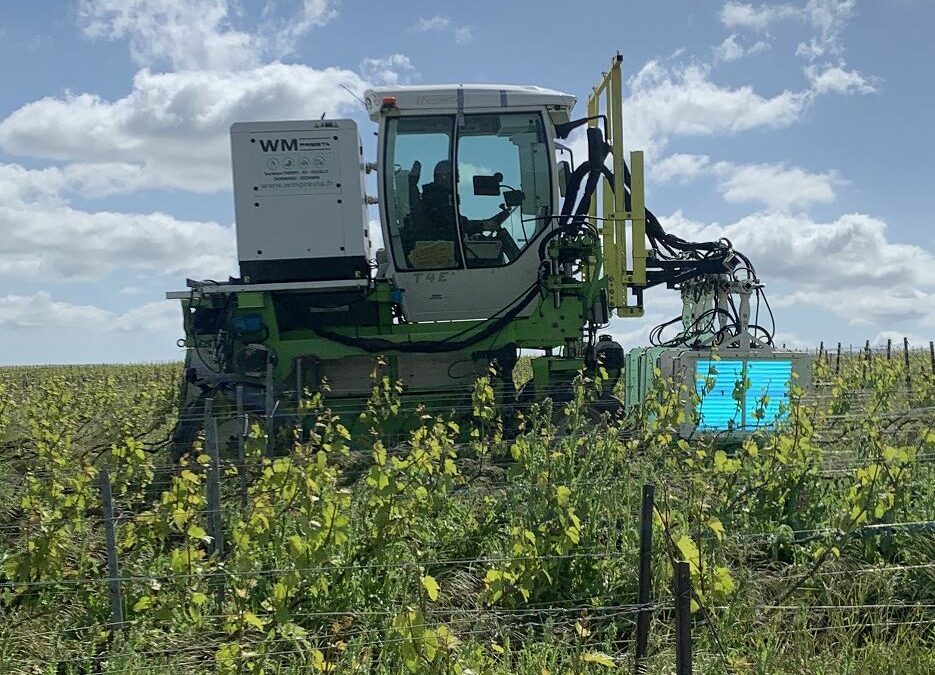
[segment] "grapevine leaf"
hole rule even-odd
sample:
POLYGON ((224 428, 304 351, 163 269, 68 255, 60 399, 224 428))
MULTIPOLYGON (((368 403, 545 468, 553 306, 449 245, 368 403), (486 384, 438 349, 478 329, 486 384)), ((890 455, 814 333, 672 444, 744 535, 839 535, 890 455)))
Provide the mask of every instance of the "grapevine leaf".
POLYGON ((133 612, 141 612, 151 608, 153 603, 152 602, 152 596, 141 596, 133 606, 133 612))
POLYGON ((676 543, 676 545, 684 559, 690 563, 693 573, 697 573, 700 569, 700 553, 693 540, 687 535, 682 535, 676 543))
POLYGON ((715 517, 711 517, 708 521, 708 526, 715 534, 719 541, 723 539, 725 533, 725 529, 722 523, 719 519, 715 517))
POLYGON ((422 584, 431 600, 436 602, 440 586, 433 576, 427 575, 422 577, 422 584))
POLYGON ((715 568, 714 591, 729 595, 734 591, 735 585, 729 570, 726 566, 719 566, 715 568))
POLYGON ((244 622, 258 630, 262 631, 264 629, 265 625, 264 621, 261 619, 254 613, 250 611, 244 612, 243 618, 244 622))
POLYGON ((559 506, 563 506, 567 504, 569 500, 571 494, 571 490, 567 486, 561 485, 556 488, 556 495, 557 501, 559 506))
POLYGON ((583 659, 585 662, 596 663, 611 668, 616 665, 614 659, 606 653, 600 652, 587 652, 583 655, 583 659))
POLYGON ((206 541, 208 538, 205 529, 198 525, 193 524, 188 527, 187 533, 190 539, 195 539, 206 541))

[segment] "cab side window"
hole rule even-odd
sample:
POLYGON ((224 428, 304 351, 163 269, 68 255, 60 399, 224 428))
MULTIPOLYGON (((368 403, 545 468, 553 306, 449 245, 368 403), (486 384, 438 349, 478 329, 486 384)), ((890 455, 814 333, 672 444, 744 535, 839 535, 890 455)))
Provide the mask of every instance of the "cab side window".
POLYGON ((385 172, 388 222, 394 259, 397 268, 414 270, 449 269, 462 266, 457 222, 453 165, 452 161, 454 126, 454 118, 449 116, 395 118, 387 121, 386 148, 386 166, 392 170, 385 172))
POLYGON ((548 225, 551 208, 551 174, 547 139, 541 116, 537 113, 466 114, 463 125, 458 131, 458 185, 460 221, 465 259, 468 267, 487 267, 504 265, 516 259, 538 233, 548 225))

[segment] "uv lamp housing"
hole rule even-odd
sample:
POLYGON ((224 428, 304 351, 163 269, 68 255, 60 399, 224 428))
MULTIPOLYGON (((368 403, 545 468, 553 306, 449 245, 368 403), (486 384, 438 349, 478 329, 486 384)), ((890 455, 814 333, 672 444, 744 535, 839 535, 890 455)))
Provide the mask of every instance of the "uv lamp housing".
POLYGON ((698 396, 684 395, 685 419, 679 429, 680 436, 713 434, 723 438, 740 438, 755 431, 773 429, 787 418, 791 385, 808 388, 811 378, 811 362, 808 354, 784 350, 756 349, 747 350, 729 349, 719 351, 656 347, 633 349, 627 354, 625 368, 625 403, 628 408, 638 405, 651 393, 659 378, 670 379, 677 385, 685 385, 687 392, 693 391, 698 396))
POLYGON ((231 128, 231 141, 238 257, 241 275, 246 283, 319 281, 368 277, 371 252, 365 200, 362 148, 356 121, 348 119, 305 121, 278 121, 235 123, 231 128))

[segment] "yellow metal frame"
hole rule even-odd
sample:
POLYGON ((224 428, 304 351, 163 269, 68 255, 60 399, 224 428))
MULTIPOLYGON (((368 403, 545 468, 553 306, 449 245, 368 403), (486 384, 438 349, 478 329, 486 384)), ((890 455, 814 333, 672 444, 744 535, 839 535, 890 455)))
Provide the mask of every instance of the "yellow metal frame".
POLYGON ((607 139, 612 149, 614 185, 610 185, 605 176, 602 180, 602 220, 597 217, 597 199, 592 200, 589 215, 602 234, 603 257, 609 305, 621 317, 643 316, 643 309, 629 304, 628 289, 632 286, 646 286, 646 264, 644 180, 643 151, 630 152, 631 196, 631 211, 626 211, 624 167, 622 81, 621 68, 622 56, 618 54, 612 61, 609 71, 602 74, 602 80, 592 91, 588 101, 588 116, 594 118, 588 124, 593 127, 598 124, 597 116, 604 114, 607 120, 607 139), (628 262, 628 248, 633 260, 628 262), (628 247, 628 221, 630 222, 628 247))

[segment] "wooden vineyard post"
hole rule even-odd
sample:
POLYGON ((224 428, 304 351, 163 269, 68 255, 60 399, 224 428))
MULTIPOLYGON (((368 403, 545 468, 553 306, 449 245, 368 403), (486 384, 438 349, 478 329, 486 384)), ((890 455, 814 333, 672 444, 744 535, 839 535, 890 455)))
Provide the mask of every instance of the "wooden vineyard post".
POLYGON ((651 597, 651 570, 654 497, 654 484, 645 484, 642 489, 642 499, 640 529, 640 550, 638 580, 638 603, 641 607, 638 613, 636 631, 635 662, 635 673, 639 675, 644 672, 642 661, 647 652, 650 622, 652 611, 650 607, 651 597))
POLYGON ((218 438, 218 432, 217 421, 213 414, 213 399, 209 398, 205 402, 205 450, 210 459, 207 469, 206 486, 206 494, 208 514, 207 523, 209 532, 212 538, 212 553, 223 556, 223 535, 220 505, 220 492, 218 438))
POLYGON ((105 537, 105 543, 107 554, 108 583, 111 607, 111 623, 115 630, 122 630, 124 626, 123 604, 119 564, 116 546, 115 524, 112 492, 112 488, 107 468, 102 468, 100 474, 101 488, 105 537))
POLYGON ((906 371, 905 376, 907 388, 911 389, 911 378, 910 363, 909 344, 908 337, 904 336, 903 340, 904 346, 904 362, 906 371))
POLYGON ((839 374, 840 369, 841 355, 842 347, 841 342, 838 342, 837 347, 836 359, 835 366, 835 375, 839 374))
MULTIPOLYGON (((207 516, 208 531, 212 539, 211 550, 219 562, 223 558, 224 552, 223 526, 220 499, 220 473, 217 420, 213 414, 213 399, 207 398, 205 404, 205 450, 210 459, 207 469, 206 486, 207 516)), ((216 582, 216 600, 219 614, 223 614, 223 609, 225 597, 225 586, 223 576, 219 576, 216 582)))
POLYGON ((676 675, 692 675, 691 615, 691 601, 692 589, 690 571, 690 563, 686 561, 675 561, 674 566, 675 624, 676 652, 676 675))
POLYGON ((247 504, 247 470, 245 458, 245 436, 247 432, 247 418, 244 412, 244 405, 243 398, 244 390, 243 385, 236 386, 236 412, 238 428, 238 450, 240 503, 241 509, 245 509, 247 504))
POLYGON ((935 341, 930 341, 929 345, 930 349, 930 354, 931 374, 935 377, 935 341))
POLYGON ((268 355, 267 360, 265 382, 265 391, 266 439, 266 444, 265 448, 267 457, 273 452, 272 442, 273 444, 274 420, 275 411, 274 398, 274 365, 272 360, 268 355))
POLYGON ((887 360, 889 361, 891 360, 892 352, 892 339, 888 337, 887 342, 887 360))

